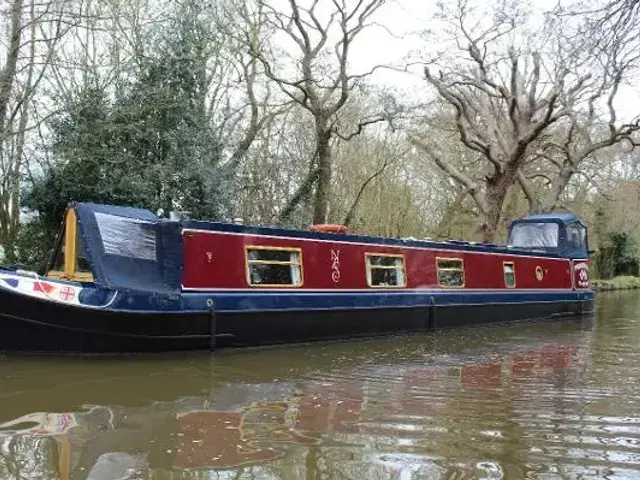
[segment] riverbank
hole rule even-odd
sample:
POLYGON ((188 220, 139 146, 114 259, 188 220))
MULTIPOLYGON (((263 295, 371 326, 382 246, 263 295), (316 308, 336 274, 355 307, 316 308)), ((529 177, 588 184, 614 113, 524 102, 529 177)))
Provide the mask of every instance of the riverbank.
POLYGON ((640 277, 628 276, 620 276, 605 280, 596 279, 591 281, 592 287, 597 291, 629 290, 640 288, 640 277))

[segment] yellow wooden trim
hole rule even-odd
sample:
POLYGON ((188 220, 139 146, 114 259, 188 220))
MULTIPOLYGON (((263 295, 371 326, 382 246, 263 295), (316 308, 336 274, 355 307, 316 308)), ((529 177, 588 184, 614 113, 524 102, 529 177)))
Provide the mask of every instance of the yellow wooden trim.
POLYGON ((466 285, 466 276, 464 266, 464 259, 457 257, 440 257, 436 256, 436 267, 438 283, 441 288, 450 288, 455 289, 464 288, 466 285), (440 281, 440 277, 439 272, 442 271, 444 272, 451 271, 461 272, 462 276, 462 285, 443 285, 440 281), (439 260, 445 261, 449 261, 460 262, 461 268, 445 267, 439 267, 439 260))
POLYGON ((295 251, 302 252, 301 248, 297 247, 283 247, 259 245, 245 245, 245 250, 251 249, 256 250, 261 250, 284 251, 295 251))
POLYGON ((375 252, 365 252, 366 276, 367 285, 372 288, 405 288, 407 285, 407 280, 406 263, 404 254, 379 253, 375 252), (371 278, 371 269, 381 269, 388 270, 390 269, 397 270, 397 266, 373 265, 369 262, 371 257, 400 258, 402 261, 403 283, 399 285, 372 285, 371 278))
POLYGON ((70 278, 73 280, 85 282, 93 282, 94 280, 92 273, 88 272, 75 272, 73 276, 70 278))
POLYGON ((245 271, 247 284, 251 287, 266 288, 299 288, 303 286, 304 282, 304 274, 302 249, 297 247, 273 247, 262 245, 245 245, 245 271), (300 271, 300 283, 296 284, 254 284, 251 280, 250 268, 253 263, 258 264, 287 265, 293 265, 299 267, 300 271), (249 250, 283 251, 293 252, 298 254, 298 261, 289 261, 251 260, 249 258, 249 250))
MULTIPOLYGON (((51 270, 46 273, 46 276, 53 278, 88 282, 92 282, 94 279, 91 272, 80 272, 76 271, 77 265, 77 218, 75 209, 69 208, 65 213, 64 220, 62 224, 64 229, 64 254, 63 271, 57 270, 51 270)), ((57 255, 57 251, 53 253, 57 255)))
POLYGON ((406 255, 402 254, 389 253, 369 252, 365 252, 365 255, 368 256, 389 257, 400 258, 404 259, 406 255))
POLYGON ((66 275, 64 271, 60 271, 50 270, 52 271, 48 271, 46 275, 48 277, 59 279, 65 279, 66 277, 66 275))
POLYGON ((516 288, 516 277, 515 262, 511 261, 503 261, 503 278, 504 284, 506 288, 516 288), (512 267, 513 277, 513 285, 509 285, 507 284, 506 275, 506 271, 504 270, 507 265, 509 265, 512 267))
POLYGON ((75 209, 69 208, 66 213, 65 222, 65 246, 64 271, 67 278, 72 278, 75 272, 76 264, 76 241, 77 229, 75 209))

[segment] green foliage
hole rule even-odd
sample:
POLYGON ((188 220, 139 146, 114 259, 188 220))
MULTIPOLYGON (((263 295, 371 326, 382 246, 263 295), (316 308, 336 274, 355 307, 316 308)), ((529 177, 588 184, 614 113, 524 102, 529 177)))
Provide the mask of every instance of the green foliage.
POLYGON ((605 236, 593 258, 594 266, 598 277, 602 279, 607 279, 617 276, 638 276, 640 272, 640 262, 638 256, 638 247, 634 238, 628 232, 611 232, 605 236))
POLYGON ((169 27, 158 41, 156 50, 139 60, 139 73, 112 98, 106 90, 95 86, 96 82, 84 86, 51 122, 53 163, 23 196, 25 206, 38 213, 46 241, 52 242, 66 206, 72 201, 85 201, 136 206, 153 210, 185 210, 199 218, 218 219, 227 213, 229 188, 233 173, 221 164, 221 149, 212 122, 207 113, 207 82, 206 65, 211 53, 206 51, 208 23, 198 16, 192 3, 179 6, 169 27))
POLYGON ((53 233, 47 230, 41 218, 36 218, 22 224, 18 232, 17 241, 17 263, 23 268, 35 271, 41 274, 44 274, 47 262, 53 250, 54 244, 50 237, 55 238, 55 230, 53 233))
POLYGON ((640 288, 640 278, 635 276, 619 276, 606 280, 602 280, 596 279, 591 282, 592 287, 599 291, 614 290, 621 290, 636 289, 640 288))

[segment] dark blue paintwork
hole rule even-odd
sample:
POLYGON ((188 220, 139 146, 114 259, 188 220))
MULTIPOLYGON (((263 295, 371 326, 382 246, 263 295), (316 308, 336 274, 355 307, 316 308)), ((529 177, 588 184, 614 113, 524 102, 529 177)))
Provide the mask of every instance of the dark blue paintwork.
POLYGON ((589 291, 563 291, 559 292, 543 291, 482 291, 472 292, 432 290, 431 291, 354 293, 341 292, 309 293, 299 292, 295 294, 283 293, 247 293, 189 294, 184 296, 186 306, 196 309, 206 303, 206 299, 213 299, 217 312, 251 312, 289 310, 313 310, 399 308, 406 308, 433 305, 437 306, 503 304, 550 302, 568 302, 593 298, 593 293, 589 291))
POLYGON ((580 220, 575 214, 569 213, 545 213, 543 214, 536 214, 525 217, 517 221, 552 221, 561 222, 567 224, 580 220))
MULTIPOLYGON (((410 291, 375 291, 371 292, 353 291, 281 292, 229 291, 196 292, 177 295, 152 295, 142 292, 119 292, 117 299, 109 308, 113 310, 135 311, 186 312, 205 312, 213 310, 217 312, 248 312, 300 310, 370 309, 381 308, 405 308, 434 305, 439 306, 552 302, 568 302, 593 299, 593 291, 547 290, 512 291, 496 290, 459 291, 441 290, 412 290, 410 291)), ((82 302, 92 305, 104 305, 114 292, 98 288, 85 290, 81 296, 82 302)))

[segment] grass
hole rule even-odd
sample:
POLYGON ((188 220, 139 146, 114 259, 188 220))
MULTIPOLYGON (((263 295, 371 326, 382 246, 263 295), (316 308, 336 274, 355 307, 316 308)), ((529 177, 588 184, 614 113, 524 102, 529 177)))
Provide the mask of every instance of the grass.
POLYGON ((640 288, 640 277, 630 276, 619 276, 611 279, 603 280, 595 279, 591 281, 592 288, 593 288, 599 291, 616 290, 621 290, 636 289, 640 288))

